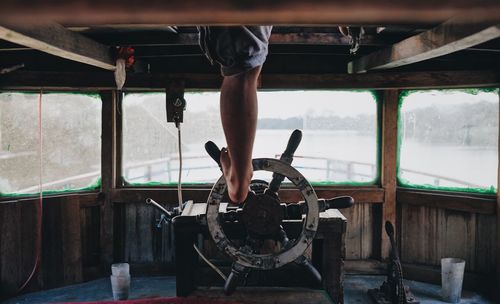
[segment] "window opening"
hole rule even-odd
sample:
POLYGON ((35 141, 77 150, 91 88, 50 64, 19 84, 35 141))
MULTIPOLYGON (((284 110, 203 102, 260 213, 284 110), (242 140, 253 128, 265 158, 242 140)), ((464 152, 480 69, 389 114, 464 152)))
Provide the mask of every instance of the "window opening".
POLYGON ((498 160, 498 110, 499 102, 498 89, 464 89, 462 90, 416 90, 403 91, 400 96, 399 125, 399 147, 398 182, 400 186, 422 189, 491 193, 496 193, 498 160))
MULTIPOLYGON (((43 93, 42 120, 42 138, 44 145, 42 157, 42 187, 44 194, 52 194, 70 191, 78 191, 95 189, 100 186, 101 146, 101 100, 97 95, 64 93, 43 93)), ((0 196, 21 196, 37 194, 39 190, 39 180, 40 171, 39 166, 40 156, 38 150, 38 93, 2 92, 0 98, 0 196)))
MULTIPOLYGON (((304 135, 301 145, 295 154, 294 166, 315 185, 363 185, 374 184, 378 177, 378 156, 377 103, 374 94, 368 91, 259 91, 259 117, 253 154, 254 158, 264 157, 278 158, 292 131, 297 128, 302 130, 304 135)), ((175 185, 178 172, 177 145, 177 132, 174 125, 165 121, 165 93, 131 93, 125 95, 123 103, 123 172, 125 181, 131 185, 175 185)), ((204 150, 205 141, 212 140, 220 147, 226 146, 219 114, 219 92, 185 92, 187 106, 184 114, 183 133, 183 157, 184 169, 182 179, 186 184, 200 184, 213 183, 220 175, 220 170, 204 150)), ((255 172, 254 178, 268 178, 265 173, 255 172)))

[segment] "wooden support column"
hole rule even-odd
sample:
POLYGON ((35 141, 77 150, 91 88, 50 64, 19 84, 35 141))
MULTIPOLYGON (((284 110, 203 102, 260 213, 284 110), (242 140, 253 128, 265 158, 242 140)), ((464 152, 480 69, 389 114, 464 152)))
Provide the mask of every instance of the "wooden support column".
MULTIPOLYGON (((497 178, 498 178, 497 183, 497 191, 496 218, 496 286, 499 286, 500 282, 500 160, 499 164, 497 178)), ((496 288, 496 295, 497 301, 500 301, 500 288, 496 288)), ((499 126, 499 147, 498 158, 500 159, 500 123, 499 126)), ((500 104, 500 90, 499 92, 499 106, 500 104)), ((499 120, 500 118, 500 110, 499 112, 499 120)))
POLYGON ((118 113, 119 99, 120 97, 116 91, 105 91, 100 93, 102 101, 102 150, 101 161, 102 183, 102 189, 101 198, 103 202, 101 209, 101 225, 100 230, 101 258, 101 262, 104 267, 113 262, 113 211, 112 190, 116 188, 120 170, 121 163, 119 161, 119 146, 121 142, 121 138, 118 126, 120 125, 118 113))
MULTIPOLYGON (((0 128, 0 151, 3 151, 2 140, 2 128, 0 128)), ((0 107, 0 120, 1 122, 3 118, 2 117, 2 107, 0 107)))
POLYGON ((391 221, 396 228, 396 191, 397 157, 398 114, 398 106, 399 90, 386 90, 383 95, 382 112, 382 155, 381 178, 381 184, 385 191, 384 202, 382 206, 381 248, 381 258, 385 259, 389 257, 390 247, 390 242, 385 232, 384 226, 386 221, 391 221))

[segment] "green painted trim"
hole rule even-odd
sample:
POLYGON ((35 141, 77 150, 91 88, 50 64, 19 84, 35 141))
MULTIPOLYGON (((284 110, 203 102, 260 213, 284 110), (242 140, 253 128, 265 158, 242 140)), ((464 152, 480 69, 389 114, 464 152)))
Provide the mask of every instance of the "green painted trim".
MULTIPOLYGON (((42 90, 43 95, 63 95, 61 94, 68 95, 81 95, 91 97, 95 99, 99 99, 99 101, 102 101, 100 97, 99 93, 89 92, 77 92, 55 91, 46 91, 42 90)), ((39 95, 41 91, 32 91, 34 90, 26 91, 22 91, 4 90, 0 90, 0 94, 18 94, 35 95, 39 95)))
POLYGON ((402 90, 399 95, 398 108, 398 122, 397 126, 398 130, 397 147, 397 185, 401 187, 422 190, 438 190, 454 192, 479 193, 480 194, 497 194, 497 187, 491 186, 488 188, 479 188, 457 187, 449 187, 437 186, 426 184, 414 184, 401 177, 400 163, 403 127, 401 109, 405 98, 412 94, 417 93, 437 91, 447 93, 453 93, 460 92, 475 95, 482 93, 495 93, 499 94, 499 88, 467 88, 465 89, 438 89, 416 90, 402 90))
MULTIPOLYGON (((49 195, 53 195, 71 193, 75 193, 89 191, 100 190, 102 185, 101 176, 92 183, 86 187, 70 189, 58 190, 50 190, 42 191, 43 196, 49 195)), ((0 193, 0 198, 23 198, 36 197, 40 195, 40 192, 28 193, 21 193, 17 192, 9 193, 0 193)))
POLYGON ((397 179, 398 185, 403 187, 408 188, 423 190, 438 190, 442 191, 461 192, 471 193, 488 194, 496 194, 496 189, 494 186, 490 186, 490 188, 476 188, 454 187, 442 187, 444 186, 437 187, 432 185, 426 184, 414 184, 398 176, 397 179))
MULTIPOLYGON (((370 90, 354 89, 350 90, 346 89, 334 90, 290 90, 271 89, 267 90, 258 90, 264 92, 298 91, 313 91, 344 92, 349 92, 370 93, 376 103, 376 139, 377 143, 376 152, 376 162, 377 172, 376 177, 372 180, 367 182, 345 181, 327 181, 309 182, 314 186, 370 186, 380 184, 381 166, 381 145, 382 137, 381 118, 382 98, 378 92, 374 90, 370 90)), ((121 176, 126 186, 138 187, 171 186, 177 186, 177 183, 173 182, 168 183, 164 182, 155 181, 140 183, 128 182, 124 176, 121 176)), ((182 183, 183 186, 188 186, 211 185, 214 183, 198 182, 188 182, 186 183, 182 183)), ((206 92, 217 93, 217 90, 186 90, 186 93, 193 93, 202 94, 206 92)), ((139 94, 166 94, 163 92, 128 92, 124 95, 139 94)))

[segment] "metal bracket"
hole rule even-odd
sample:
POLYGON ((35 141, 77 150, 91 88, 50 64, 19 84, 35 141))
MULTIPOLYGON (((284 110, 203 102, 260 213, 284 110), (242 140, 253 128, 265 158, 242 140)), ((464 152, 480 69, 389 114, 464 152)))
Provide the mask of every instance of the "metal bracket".
POLYGON ((186 102, 184 98, 184 81, 174 81, 168 84, 170 85, 166 89, 166 100, 167 118, 167 122, 173 122, 177 125, 183 122, 183 113, 186 108, 186 102))

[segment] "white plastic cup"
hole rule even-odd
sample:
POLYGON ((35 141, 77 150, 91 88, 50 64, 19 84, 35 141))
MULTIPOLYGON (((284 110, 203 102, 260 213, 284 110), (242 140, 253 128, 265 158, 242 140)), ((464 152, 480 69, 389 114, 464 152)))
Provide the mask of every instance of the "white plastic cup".
POLYGON ((457 258, 441 258, 441 269, 442 287, 441 294, 442 300, 451 303, 456 303, 460 302, 461 294, 462 290, 463 280, 465 265, 465 260, 457 258))
POLYGON ((128 299, 130 287, 130 275, 125 275, 121 276, 110 275, 112 290, 114 300, 124 300, 128 299))
POLYGON ((112 264, 111 268, 112 270, 112 275, 117 276, 128 276, 130 275, 129 268, 129 264, 127 263, 115 263, 117 264, 112 264))

